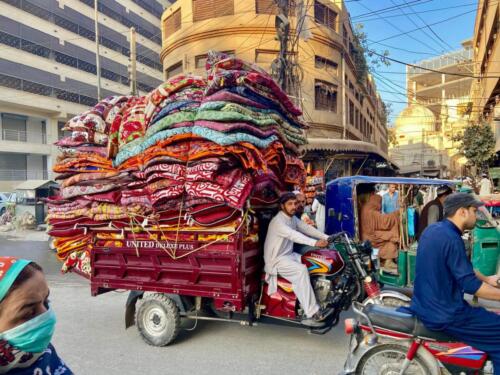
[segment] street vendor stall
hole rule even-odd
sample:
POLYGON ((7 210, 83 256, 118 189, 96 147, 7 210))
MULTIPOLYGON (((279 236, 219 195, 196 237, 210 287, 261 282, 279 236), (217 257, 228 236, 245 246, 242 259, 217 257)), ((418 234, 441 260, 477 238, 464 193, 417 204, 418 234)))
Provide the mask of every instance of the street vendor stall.
POLYGON ((15 189, 16 197, 15 216, 20 217, 26 213, 34 217, 37 225, 43 224, 47 213, 47 207, 43 200, 55 194, 58 187, 56 182, 49 180, 28 180, 18 185, 15 189))

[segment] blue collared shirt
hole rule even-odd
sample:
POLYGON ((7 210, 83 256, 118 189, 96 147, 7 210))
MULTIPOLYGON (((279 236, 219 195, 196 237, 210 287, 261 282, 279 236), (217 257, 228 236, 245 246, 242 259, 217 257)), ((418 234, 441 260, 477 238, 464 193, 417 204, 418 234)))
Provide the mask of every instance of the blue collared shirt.
POLYGON ((414 283, 414 293, 411 305, 411 309, 428 328, 439 330, 444 329, 451 323, 458 324, 466 311, 471 308, 464 298, 464 293, 475 294, 482 284, 475 274, 471 263, 467 257, 464 243, 461 237, 461 231, 450 221, 446 219, 440 222, 434 223, 427 227, 421 235, 417 251, 416 270, 416 275, 414 283))
POLYGON ((382 213, 387 214, 394 212, 399 210, 399 194, 396 190, 391 198, 389 192, 388 192, 382 196, 382 213))

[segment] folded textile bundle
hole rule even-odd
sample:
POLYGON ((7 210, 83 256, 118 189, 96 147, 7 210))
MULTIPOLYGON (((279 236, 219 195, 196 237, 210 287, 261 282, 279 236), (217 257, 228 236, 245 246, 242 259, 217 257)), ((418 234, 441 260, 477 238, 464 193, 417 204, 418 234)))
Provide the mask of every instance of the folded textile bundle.
MULTIPOLYGON (((65 260, 64 271, 74 267, 84 273, 90 272, 88 257, 94 243, 102 244, 102 240, 124 245, 122 240, 106 234, 118 230, 137 236, 146 233, 147 238, 157 241, 169 239, 163 232, 176 229, 176 242, 186 230, 209 228, 214 232, 231 228, 239 229, 248 217, 248 208, 254 211, 276 205, 280 193, 305 184, 304 166, 298 155, 298 147, 306 142, 304 133, 305 125, 299 118, 301 113, 266 72, 239 59, 210 51, 207 61, 207 79, 195 76, 179 75, 162 84, 145 97, 113 97, 105 99, 90 110, 70 120, 65 128, 72 131, 72 136, 58 142, 61 154, 54 168, 61 186, 60 196, 50 200, 48 220, 59 258, 65 260)), ((211 234, 204 237, 208 241, 220 241, 228 237, 211 234)))

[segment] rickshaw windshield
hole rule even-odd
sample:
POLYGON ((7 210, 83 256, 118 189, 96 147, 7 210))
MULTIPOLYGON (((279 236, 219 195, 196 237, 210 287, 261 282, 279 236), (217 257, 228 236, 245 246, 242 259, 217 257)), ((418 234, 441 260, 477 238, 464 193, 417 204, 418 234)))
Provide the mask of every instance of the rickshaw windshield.
POLYGON ((477 223, 475 224, 479 227, 488 228, 494 227, 497 227, 497 224, 495 220, 491 215, 487 208, 484 206, 480 207, 479 207, 476 213, 477 219, 477 223))

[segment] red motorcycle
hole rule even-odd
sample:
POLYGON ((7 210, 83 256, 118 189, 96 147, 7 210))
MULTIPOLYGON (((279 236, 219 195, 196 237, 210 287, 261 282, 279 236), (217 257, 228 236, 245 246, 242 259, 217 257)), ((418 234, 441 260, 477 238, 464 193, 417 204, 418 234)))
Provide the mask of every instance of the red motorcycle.
POLYGON ((412 375, 468 374, 494 374, 493 364, 488 358, 487 354, 466 344, 458 342, 452 337, 442 332, 428 330, 416 317, 387 306, 370 304, 362 306, 354 302, 353 307, 357 319, 346 319, 345 324, 345 332, 351 336, 349 355, 345 364, 343 374, 412 375))

